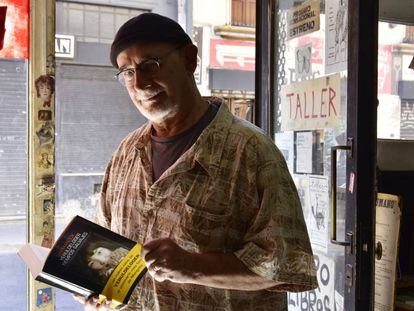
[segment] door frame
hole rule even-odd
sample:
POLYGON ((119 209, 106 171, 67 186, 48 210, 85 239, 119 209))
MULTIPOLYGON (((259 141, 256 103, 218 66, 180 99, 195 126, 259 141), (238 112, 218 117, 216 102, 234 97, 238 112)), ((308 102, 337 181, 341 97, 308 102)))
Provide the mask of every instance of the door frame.
POLYGON ((377 96, 378 35, 378 10, 379 4, 378 0, 349 0, 348 12, 349 26, 348 37, 353 39, 348 41, 348 72, 347 137, 352 144, 353 156, 347 159, 347 184, 346 205, 347 211, 346 231, 353 231, 354 235, 351 251, 347 251, 345 264, 352 266, 354 290, 345 291, 345 310, 373 310, 374 302, 375 235, 376 177, 377 112, 378 101, 377 96), (354 174, 353 189, 349 188, 351 175, 354 174))
MULTIPOLYGON (((344 304, 344 310, 373 310, 374 302, 375 237, 376 169, 377 107, 378 20, 379 0, 348 0, 348 72, 347 95, 347 132, 348 144, 352 146, 352 156, 347 158, 346 217, 346 232, 350 234, 347 242, 351 242, 351 246, 346 246, 345 269, 349 274, 344 275, 344 282, 349 281, 350 288, 345 285, 344 304), (353 178, 353 187, 349 188, 350 178, 353 178)), ((256 81, 255 104, 256 117, 255 124, 263 129, 272 139, 274 134, 276 95, 277 89, 275 75, 275 71, 268 68, 274 68, 277 48, 275 41, 277 30, 275 20, 277 5, 273 0, 266 1, 257 1, 256 10, 256 81)))

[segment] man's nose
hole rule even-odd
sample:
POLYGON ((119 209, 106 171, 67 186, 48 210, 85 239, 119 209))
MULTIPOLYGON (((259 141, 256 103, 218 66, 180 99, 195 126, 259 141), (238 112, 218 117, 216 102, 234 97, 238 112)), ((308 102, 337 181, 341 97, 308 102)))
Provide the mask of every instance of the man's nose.
POLYGON ((135 71, 134 84, 134 88, 139 89, 144 89, 148 87, 152 83, 151 78, 144 74, 139 70, 138 69, 135 71))

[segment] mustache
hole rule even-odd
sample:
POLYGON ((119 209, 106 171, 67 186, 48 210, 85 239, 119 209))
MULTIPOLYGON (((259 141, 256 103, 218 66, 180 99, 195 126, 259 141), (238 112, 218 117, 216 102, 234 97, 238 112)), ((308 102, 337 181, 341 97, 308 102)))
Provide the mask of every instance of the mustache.
POLYGON ((145 100, 155 96, 162 92, 164 90, 161 88, 151 88, 153 89, 138 90, 136 91, 135 98, 139 100, 145 100))

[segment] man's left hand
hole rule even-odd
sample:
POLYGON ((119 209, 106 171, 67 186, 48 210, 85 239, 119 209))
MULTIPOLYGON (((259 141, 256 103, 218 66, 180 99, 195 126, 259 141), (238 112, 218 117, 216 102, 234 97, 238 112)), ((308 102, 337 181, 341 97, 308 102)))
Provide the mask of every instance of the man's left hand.
POLYGON ((192 269, 196 263, 196 255, 186 251, 176 244, 175 242, 168 238, 162 238, 150 241, 143 246, 142 256, 146 263, 149 273, 156 281, 161 282, 168 280, 177 283, 187 283, 194 279, 194 273, 192 269))

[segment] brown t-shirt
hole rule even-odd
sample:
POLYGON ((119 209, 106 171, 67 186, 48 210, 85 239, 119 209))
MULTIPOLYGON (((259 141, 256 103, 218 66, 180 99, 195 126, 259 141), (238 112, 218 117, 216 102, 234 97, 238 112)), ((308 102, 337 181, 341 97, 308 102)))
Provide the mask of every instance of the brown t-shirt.
POLYGON ((158 137, 152 134, 151 137, 152 157, 153 177, 153 182, 157 181, 162 174, 183 154, 193 145, 202 132, 210 123, 214 118, 219 108, 220 107, 213 103, 209 103, 208 109, 197 123, 187 130, 175 136, 169 137, 158 137))

